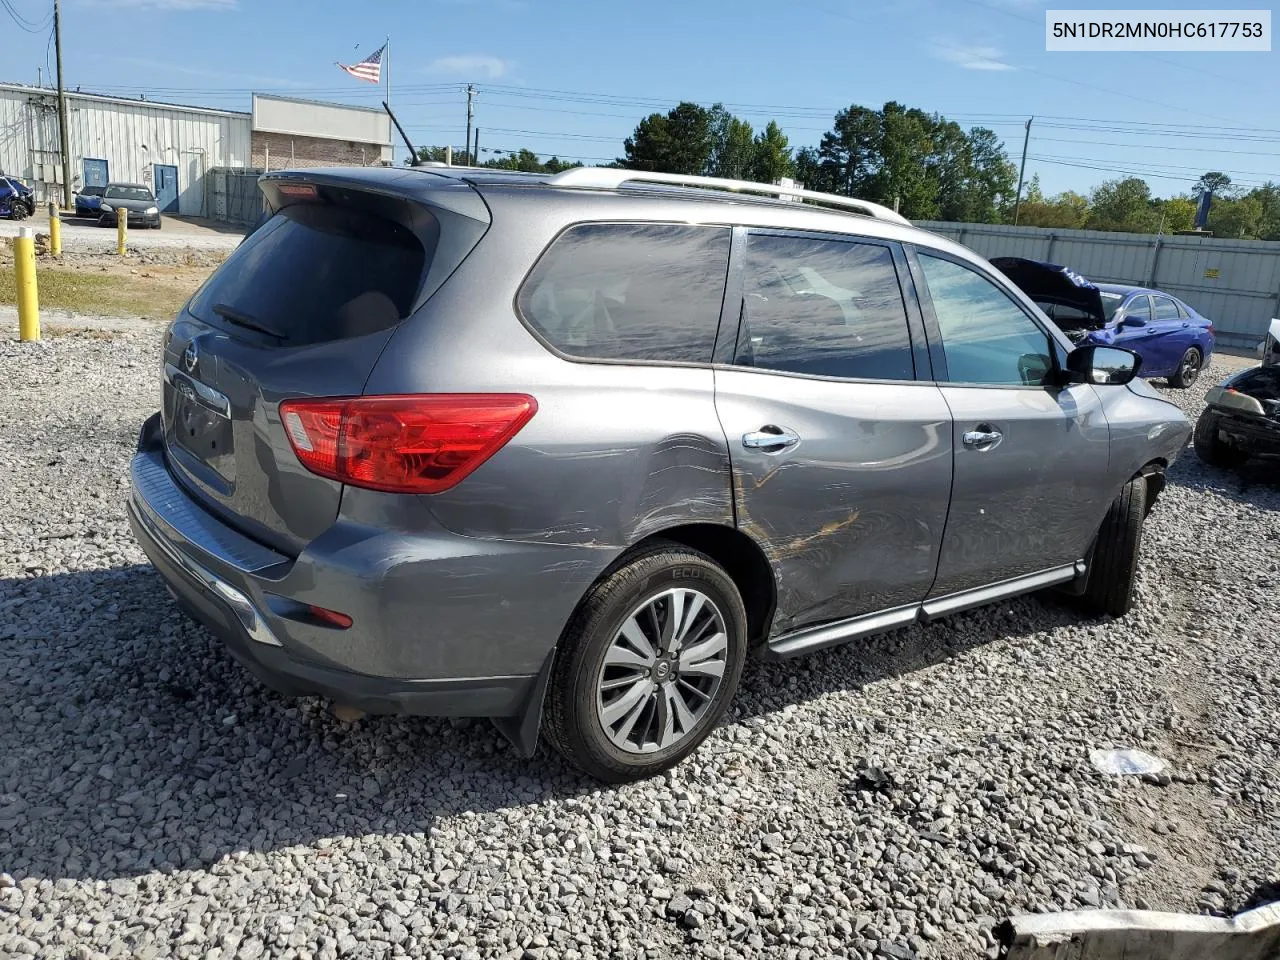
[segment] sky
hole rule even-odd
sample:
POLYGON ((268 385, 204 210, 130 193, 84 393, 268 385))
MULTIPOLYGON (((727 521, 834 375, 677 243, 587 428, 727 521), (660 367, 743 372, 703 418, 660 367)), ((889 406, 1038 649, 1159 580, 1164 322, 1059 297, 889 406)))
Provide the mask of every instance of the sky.
MULTIPOLYGON (((877 107, 891 100, 997 131, 1017 163, 1027 118, 1033 117, 1026 176, 1038 175, 1044 192, 1087 191, 1103 179, 1142 175, 1158 196, 1181 194, 1206 170, 1224 170, 1244 189, 1280 177, 1279 53, 1046 53, 1044 10, 1070 5, 1030 0, 648 0, 644 5, 603 0, 590 4, 515 0, 370 0, 362 4, 314 0, 62 0, 65 82, 72 88, 248 111, 251 90, 377 106, 386 90, 348 77, 333 64, 356 62, 390 38, 391 104, 418 146, 465 143, 467 82, 474 84, 482 160, 518 147, 593 163, 622 156, 622 142, 643 116, 687 100, 723 104, 758 128, 776 118, 794 146, 816 145, 837 110, 855 104, 877 107)), ((7 28, 0 80, 33 83, 54 61, 48 26, 53 0, 0 0, 0 25, 7 28), (34 32, 12 23, 15 12, 34 32)), ((1163 8, 1213 8, 1213 3, 1160 1, 1163 8)))

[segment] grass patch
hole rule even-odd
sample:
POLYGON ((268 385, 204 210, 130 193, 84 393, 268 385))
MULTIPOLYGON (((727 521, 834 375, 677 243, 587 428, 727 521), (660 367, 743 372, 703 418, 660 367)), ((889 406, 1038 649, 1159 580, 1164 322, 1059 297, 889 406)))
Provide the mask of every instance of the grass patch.
MULTIPOLYGON (((38 295, 41 308, 64 310, 75 313, 119 317, 141 317, 147 319, 169 321, 214 268, 210 267, 113 265, 105 269, 97 266, 67 267, 37 264, 38 295)), ((0 304, 16 305, 16 280, 11 256, 0 258, 0 304)))

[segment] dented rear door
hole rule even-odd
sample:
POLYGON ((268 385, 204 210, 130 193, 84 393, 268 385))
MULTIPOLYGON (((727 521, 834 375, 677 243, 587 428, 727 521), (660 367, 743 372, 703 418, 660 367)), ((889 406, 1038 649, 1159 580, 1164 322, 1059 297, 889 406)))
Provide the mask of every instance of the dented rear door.
POLYGON ((748 235, 738 257, 744 276, 736 342, 716 370, 716 407, 730 446, 738 527, 761 545, 774 570, 779 593, 774 633, 916 603, 924 599, 934 579, 950 494, 952 461, 950 413, 939 389, 915 371, 929 360, 912 332, 900 278, 906 265, 895 245, 867 240, 850 242, 795 233, 756 232, 748 235))

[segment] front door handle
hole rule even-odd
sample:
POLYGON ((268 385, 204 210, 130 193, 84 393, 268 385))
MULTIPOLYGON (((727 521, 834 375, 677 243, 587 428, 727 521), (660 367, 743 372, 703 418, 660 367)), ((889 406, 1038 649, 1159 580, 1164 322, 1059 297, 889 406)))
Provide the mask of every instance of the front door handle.
POLYGON ((787 429, 772 425, 768 425, 757 431, 746 433, 742 436, 742 445, 749 449, 759 449, 767 451, 776 451, 790 447, 798 443, 800 439, 799 435, 787 429))
POLYGON ((963 434, 962 441, 965 446, 982 451, 993 449, 1003 440, 1003 433, 986 425, 980 425, 977 429, 969 431, 963 434))

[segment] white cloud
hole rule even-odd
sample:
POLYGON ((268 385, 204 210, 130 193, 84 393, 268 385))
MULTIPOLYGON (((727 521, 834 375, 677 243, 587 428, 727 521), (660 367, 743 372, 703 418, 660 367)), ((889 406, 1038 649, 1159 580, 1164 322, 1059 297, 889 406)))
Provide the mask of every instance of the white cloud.
POLYGON ((457 77, 463 79, 479 79, 496 80, 508 74, 513 66, 510 62, 497 57, 486 55, 456 55, 436 59, 425 68, 425 72, 437 75, 457 77))
POLYGON ((1016 70, 1014 66, 1002 60, 1003 52, 996 47, 979 45, 960 45, 951 43, 944 45, 938 42, 933 49, 936 58, 968 70, 989 71, 1007 71, 1016 70))
POLYGON ((192 11, 196 10, 229 11, 237 9, 239 5, 238 0, 84 0, 86 6, 90 6, 123 10, 156 11, 192 11))

